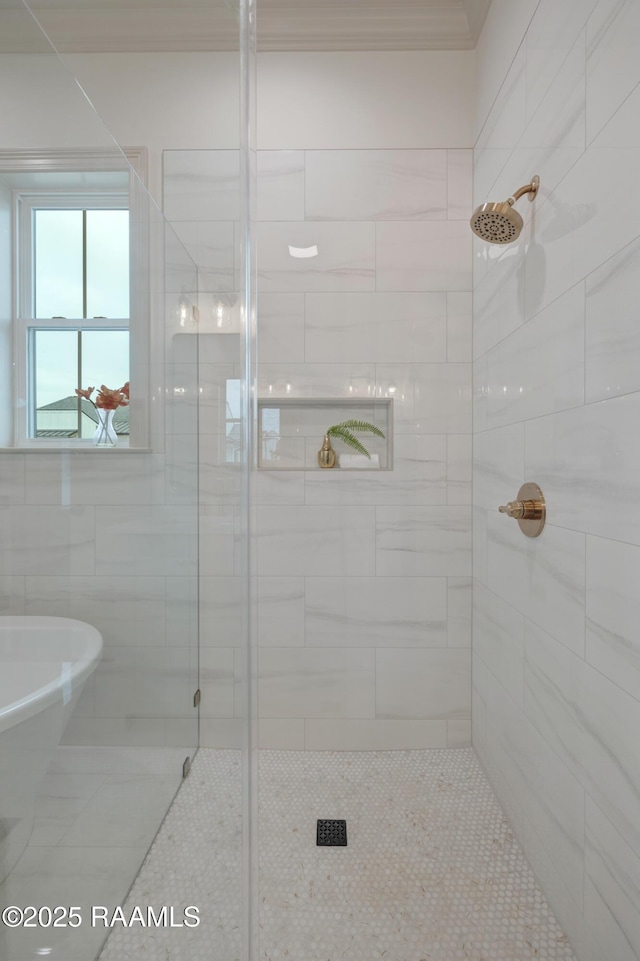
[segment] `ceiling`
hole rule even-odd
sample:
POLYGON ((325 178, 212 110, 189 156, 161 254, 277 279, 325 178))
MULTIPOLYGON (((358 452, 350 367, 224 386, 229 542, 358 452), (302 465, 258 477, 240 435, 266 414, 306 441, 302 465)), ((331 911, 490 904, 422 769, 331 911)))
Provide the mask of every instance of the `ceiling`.
MULTIPOLYGON (((258 49, 264 51, 341 51, 467 49, 474 47, 491 0, 256 0, 258 49)), ((238 49, 237 24, 237 0, 29 0, 30 7, 60 52, 106 52, 221 51, 238 49)), ((42 48, 37 39, 35 25, 18 0, 0 0, 0 52, 25 52, 42 48)))

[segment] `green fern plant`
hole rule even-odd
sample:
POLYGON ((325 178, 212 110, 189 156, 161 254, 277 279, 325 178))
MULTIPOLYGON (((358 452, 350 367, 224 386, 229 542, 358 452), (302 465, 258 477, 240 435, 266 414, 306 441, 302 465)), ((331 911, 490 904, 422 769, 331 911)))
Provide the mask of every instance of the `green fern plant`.
POLYGON ((355 436, 355 432, 360 433, 371 433, 379 437, 384 438, 385 434, 376 426, 368 422, 351 419, 329 427, 326 433, 331 437, 339 438, 345 444, 354 450, 370 459, 371 456, 369 452, 359 439, 355 436))

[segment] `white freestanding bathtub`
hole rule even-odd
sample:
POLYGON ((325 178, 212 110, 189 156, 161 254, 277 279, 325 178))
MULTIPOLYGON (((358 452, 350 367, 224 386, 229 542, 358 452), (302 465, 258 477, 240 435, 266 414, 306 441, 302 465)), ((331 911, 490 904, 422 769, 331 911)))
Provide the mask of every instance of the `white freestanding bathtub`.
POLYGON ((91 625, 67 618, 40 616, 0 616, 0 884, 11 870, 23 852, 32 830, 36 792, 80 694, 83 683, 99 663, 103 644, 101 634, 91 625))

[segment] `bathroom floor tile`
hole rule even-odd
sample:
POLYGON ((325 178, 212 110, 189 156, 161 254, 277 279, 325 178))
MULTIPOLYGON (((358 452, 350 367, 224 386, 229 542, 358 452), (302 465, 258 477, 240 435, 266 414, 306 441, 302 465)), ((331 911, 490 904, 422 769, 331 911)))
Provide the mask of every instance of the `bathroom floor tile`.
MULTIPOLYGON (((260 961, 371 961, 375 959, 447 961, 574 961, 572 950, 549 908, 471 749, 395 752, 328 752, 262 751, 260 757, 260 896, 260 961), (316 819, 347 819, 349 847, 317 848, 316 819)), ((241 753, 202 749, 173 805, 133 887, 124 910, 148 904, 196 905, 200 908, 201 926, 190 929, 114 929, 99 961, 212 961, 238 961, 242 956, 241 753)))

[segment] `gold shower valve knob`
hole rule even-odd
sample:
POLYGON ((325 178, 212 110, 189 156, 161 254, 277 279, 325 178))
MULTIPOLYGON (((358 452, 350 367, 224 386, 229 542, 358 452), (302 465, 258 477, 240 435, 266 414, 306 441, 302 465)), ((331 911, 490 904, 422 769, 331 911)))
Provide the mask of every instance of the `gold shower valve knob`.
POLYGON ((526 483, 520 489, 517 500, 511 501, 505 505, 501 505, 498 510, 517 520, 521 530, 529 537, 536 537, 541 533, 545 523, 546 515, 546 508, 544 496, 538 485, 533 483, 526 483))
POLYGON ((530 500, 525 501, 513 501, 499 507, 499 511, 515 519, 540 519, 542 515, 543 505, 540 501, 530 500))

